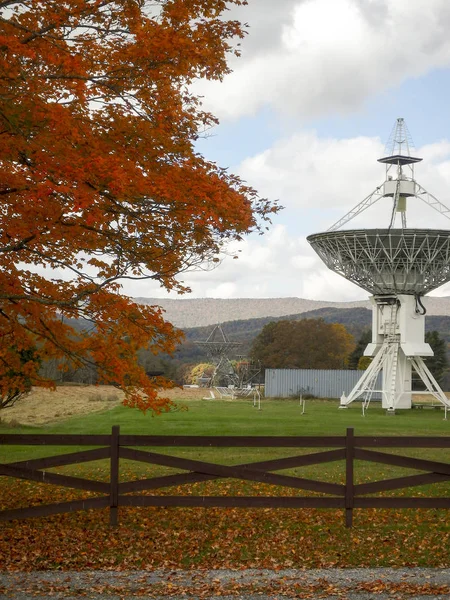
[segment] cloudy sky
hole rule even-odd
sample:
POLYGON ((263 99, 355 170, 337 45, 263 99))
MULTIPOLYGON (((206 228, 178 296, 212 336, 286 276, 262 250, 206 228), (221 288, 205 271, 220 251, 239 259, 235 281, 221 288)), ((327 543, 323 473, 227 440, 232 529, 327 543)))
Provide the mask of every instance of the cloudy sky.
MULTIPOLYGON (((367 293, 326 269, 306 242, 306 235, 325 230, 367 196, 384 181, 384 167, 376 161, 385 154, 385 146, 397 117, 404 117, 415 145, 415 155, 425 159, 415 169, 416 180, 443 203, 450 207, 450 35, 450 2, 446 0, 250 0, 247 7, 232 8, 231 16, 249 24, 249 33, 242 43, 242 57, 231 62, 233 72, 221 83, 202 82, 196 89, 204 98, 204 106, 219 117, 221 123, 197 148, 208 158, 238 174, 265 197, 279 200, 285 209, 276 216, 270 229, 264 236, 248 237, 236 250, 240 250, 239 260, 225 259, 215 271, 190 273, 181 277, 192 289, 191 297, 237 298, 296 297, 320 300, 347 301, 367 298, 367 293)), ((389 226, 391 204, 381 201, 364 214, 364 218, 352 226, 389 226)), ((450 229, 449 220, 424 205, 416 210, 417 226, 450 229)), ((124 290, 132 296, 167 297, 164 291, 146 281, 124 290)), ((435 295, 450 295, 450 284, 436 290, 435 295)))

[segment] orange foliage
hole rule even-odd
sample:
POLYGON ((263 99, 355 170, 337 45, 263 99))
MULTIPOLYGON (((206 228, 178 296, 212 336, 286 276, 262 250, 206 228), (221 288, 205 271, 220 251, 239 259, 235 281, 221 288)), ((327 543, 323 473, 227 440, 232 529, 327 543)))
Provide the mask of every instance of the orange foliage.
MULTIPOLYGON (((149 346, 155 353, 172 351, 180 336, 157 307, 142 307, 121 294, 121 279, 153 278, 167 289, 186 291, 176 275, 201 263, 216 260, 223 244, 260 227, 277 208, 238 179, 196 153, 193 144, 200 133, 217 121, 204 111, 188 85, 198 78, 220 79, 228 72, 226 53, 238 51, 231 41, 244 35, 239 23, 221 18, 228 4, 245 4, 243 0, 45 0, 11 0, 0 21, 0 170, 0 381, 9 372, 20 372, 21 362, 13 358, 23 349, 37 348, 41 359, 64 356, 77 365, 93 361, 99 366, 103 380, 116 382, 127 392, 127 405, 158 412, 168 406, 166 401, 156 398, 155 387, 164 381, 150 382, 136 362, 136 350, 149 346), (91 331, 75 335, 66 319, 85 319, 91 331)), ((26 377, 39 385, 48 384, 38 374, 38 361, 27 365, 26 377)))

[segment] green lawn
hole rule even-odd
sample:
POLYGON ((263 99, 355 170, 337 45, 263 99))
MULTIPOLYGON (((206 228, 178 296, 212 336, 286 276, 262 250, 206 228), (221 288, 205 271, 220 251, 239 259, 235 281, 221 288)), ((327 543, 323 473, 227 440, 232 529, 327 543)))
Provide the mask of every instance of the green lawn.
POLYGON ((164 435, 343 435, 347 427, 353 427, 357 435, 447 435, 450 431, 450 420, 444 421, 444 412, 435 410, 400 410, 394 415, 387 415, 385 411, 373 404, 363 418, 360 405, 355 403, 346 409, 339 409, 338 400, 306 400, 306 411, 304 415, 297 399, 261 400, 261 411, 254 407, 252 401, 243 399, 234 401, 214 400, 185 401, 181 406, 187 409, 162 414, 156 417, 120 406, 106 412, 89 414, 82 417, 71 418, 64 422, 40 427, 17 427, 12 429, 0 423, 0 433, 25 433, 29 432, 56 433, 110 433, 112 425, 120 425, 121 433, 164 435))
MULTIPOLYGON (((101 413, 94 413, 55 424, 39 427, 20 427, 10 428, 0 423, 0 433, 93 434, 109 434, 113 425, 119 425, 122 434, 155 435, 240 435, 296 436, 344 435, 347 428, 354 428, 355 435, 450 435, 450 420, 444 421, 444 411, 428 410, 409 410, 399 411, 394 415, 388 415, 380 408, 373 404, 363 418, 360 405, 355 404, 346 409, 339 409, 338 400, 311 400, 306 402, 306 409, 304 415, 298 400, 262 400, 260 411, 249 399, 235 401, 223 400, 204 400, 184 402, 176 411, 155 416, 120 406, 101 413)), ((0 460, 7 462, 55 454, 55 447, 34 447, 8 446, 0 449, 0 460)), ((228 462, 235 462, 246 450, 227 451, 228 462)), ((257 454, 260 459, 275 452, 262 449, 257 454)), ((209 456, 217 456, 224 451, 211 450, 209 456)))
MULTIPOLYGON (((113 425, 120 425, 120 433, 156 435, 225 435, 248 436, 256 435, 279 436, 345 435, 347 428, 353 427, 356 435, 390 435, 394 436, 417 435, 448 435, 450 431, 450 422, 443 419, 444 411, 428 410, 417 410, 399 411, 394 415, 387 415, 384 410, 373 405, 363 418, 360 405, 355 405, 343 410, 338 408, 338 401, 324 400, 311 400, 306 403, 306 410, 304 414, 297 400, 262 400, 260 411, 250 400, 225 401, 219 400, 202 400, 185 402, 185 409, 163 414, 156 417, 120 406, 108 411, 69 419, 63 422, 43 427, 19 427, 13 429, 0 425, 0 433, 38 433, 109 434, 113 425)), ((178 448, 176 454, 231 464, 245 461, 249 462, 292 454, 292 449, 248 448, 178 448)), ((4 446, 0 451, 0 460, 10 462, 83 449, 74 447, 58 448, 51 446, 4 446)), ((329 475, 333 480, 342 475, 342 465, 333 464, 310 468, 304 472, 330 471, 329 475)), ((160 474, 161 469, 138 463, 123 463, 138 476, 152 469, 160 474)), ((417 450, 424 457, 436 459, 444 455, 443 451, 417 450)), ((374 472, 374 464, 363 464, 363 472, 374 472)), ((90 468, 91 462, 76 469, 84 472, 90 468)), ((173 449, 158 448, 158 452, 171 453, 173 449)), ((392 474, 398 471, 392 468, 392 474)), ((70 470, 76 467, 65 467, 70 470)))

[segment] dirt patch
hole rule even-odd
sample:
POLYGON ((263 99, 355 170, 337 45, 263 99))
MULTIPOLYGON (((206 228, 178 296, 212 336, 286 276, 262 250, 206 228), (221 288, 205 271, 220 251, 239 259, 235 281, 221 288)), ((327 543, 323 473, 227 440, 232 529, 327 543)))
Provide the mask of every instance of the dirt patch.
MULTIPOLYGON (((118 405, 123 401, 124 393, 112 386, 68 385, 70 386, 58 386, 54 391, 35 387, 30 394, 16 403, 13 407, 5 409, 0 413, 0 419, 5 423, 29 425, 41 425, 65 420, 70 417, 105 411, 118 405)), ((205 395, 205 391, 197 388, 185 389, 176 388, 172 390, 166 390, 160 395, 181 401, 192 399, 200 399, 205 395)))

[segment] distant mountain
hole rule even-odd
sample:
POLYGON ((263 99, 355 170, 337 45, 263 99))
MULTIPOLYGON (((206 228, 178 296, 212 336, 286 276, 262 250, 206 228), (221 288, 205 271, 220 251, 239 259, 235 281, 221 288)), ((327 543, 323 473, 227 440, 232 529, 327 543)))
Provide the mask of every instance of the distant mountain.
MULTIPOLYGON (((135 299, 138 303, 161 306, 166 312, 166 319, 181 329, 200 327, 233 321, 240 321, 254 319, 285 317, 314 312, 321 309, 342 309, 371 308, 370 301, 340 302, 317 301, 298 298, 271 298, 215 299, 211 298, 201 299, 191 299, 187 298, 173 299, 145 298, 140 297, 135 299)), ((423 301, 427 309, 428 315, 450 316, 450 297, 426 297, 423 301)))
MULTIPOLYGON (((223 330, 230 340, 243 342, 248 339, 252 339, 258 335, 264 326, 272 321, 289 320, 313 319, 321 318, 330 323, 336 322, 344 324, 350 332, 357 335, 363 330, 371 327, 371 311, 366 308, 350 308, 341 309, 329 307, 297 314, 281 316, 282 317, 267 317, 226 322, 223 326, 223 330)), ((188 340, 199 340, 206 339, 214 327, 213 325, 203 327, 187 328, 184 331, 188 340)))
MULTIPOLYGON (((223 331, 230 340, 241 342, 242 346, 236 354, 247 355, 255 338, 266 324, 273 321, 286 320, 299 320, 307 318, 321 318, 330 323, 342 323, 357 341, 365 330, 370 329, 372 324, 370 309, 362 307, 350 308, 340 308, 326 307, 319 309, 298 314, 281 316, 231 321, 223 324, 223 331)), ((207 355, 195 345, 194 341, 205 341, 213 329, 213 325, 184 329, 186 339, 177 352, 177 358, 184 360, 199 361, 207 355)), ((450 344, 450 316, 444 315, 427 315, 425 323, 426 331, 437 330, 442 338, 446 340, 447 344, 450 344)))

